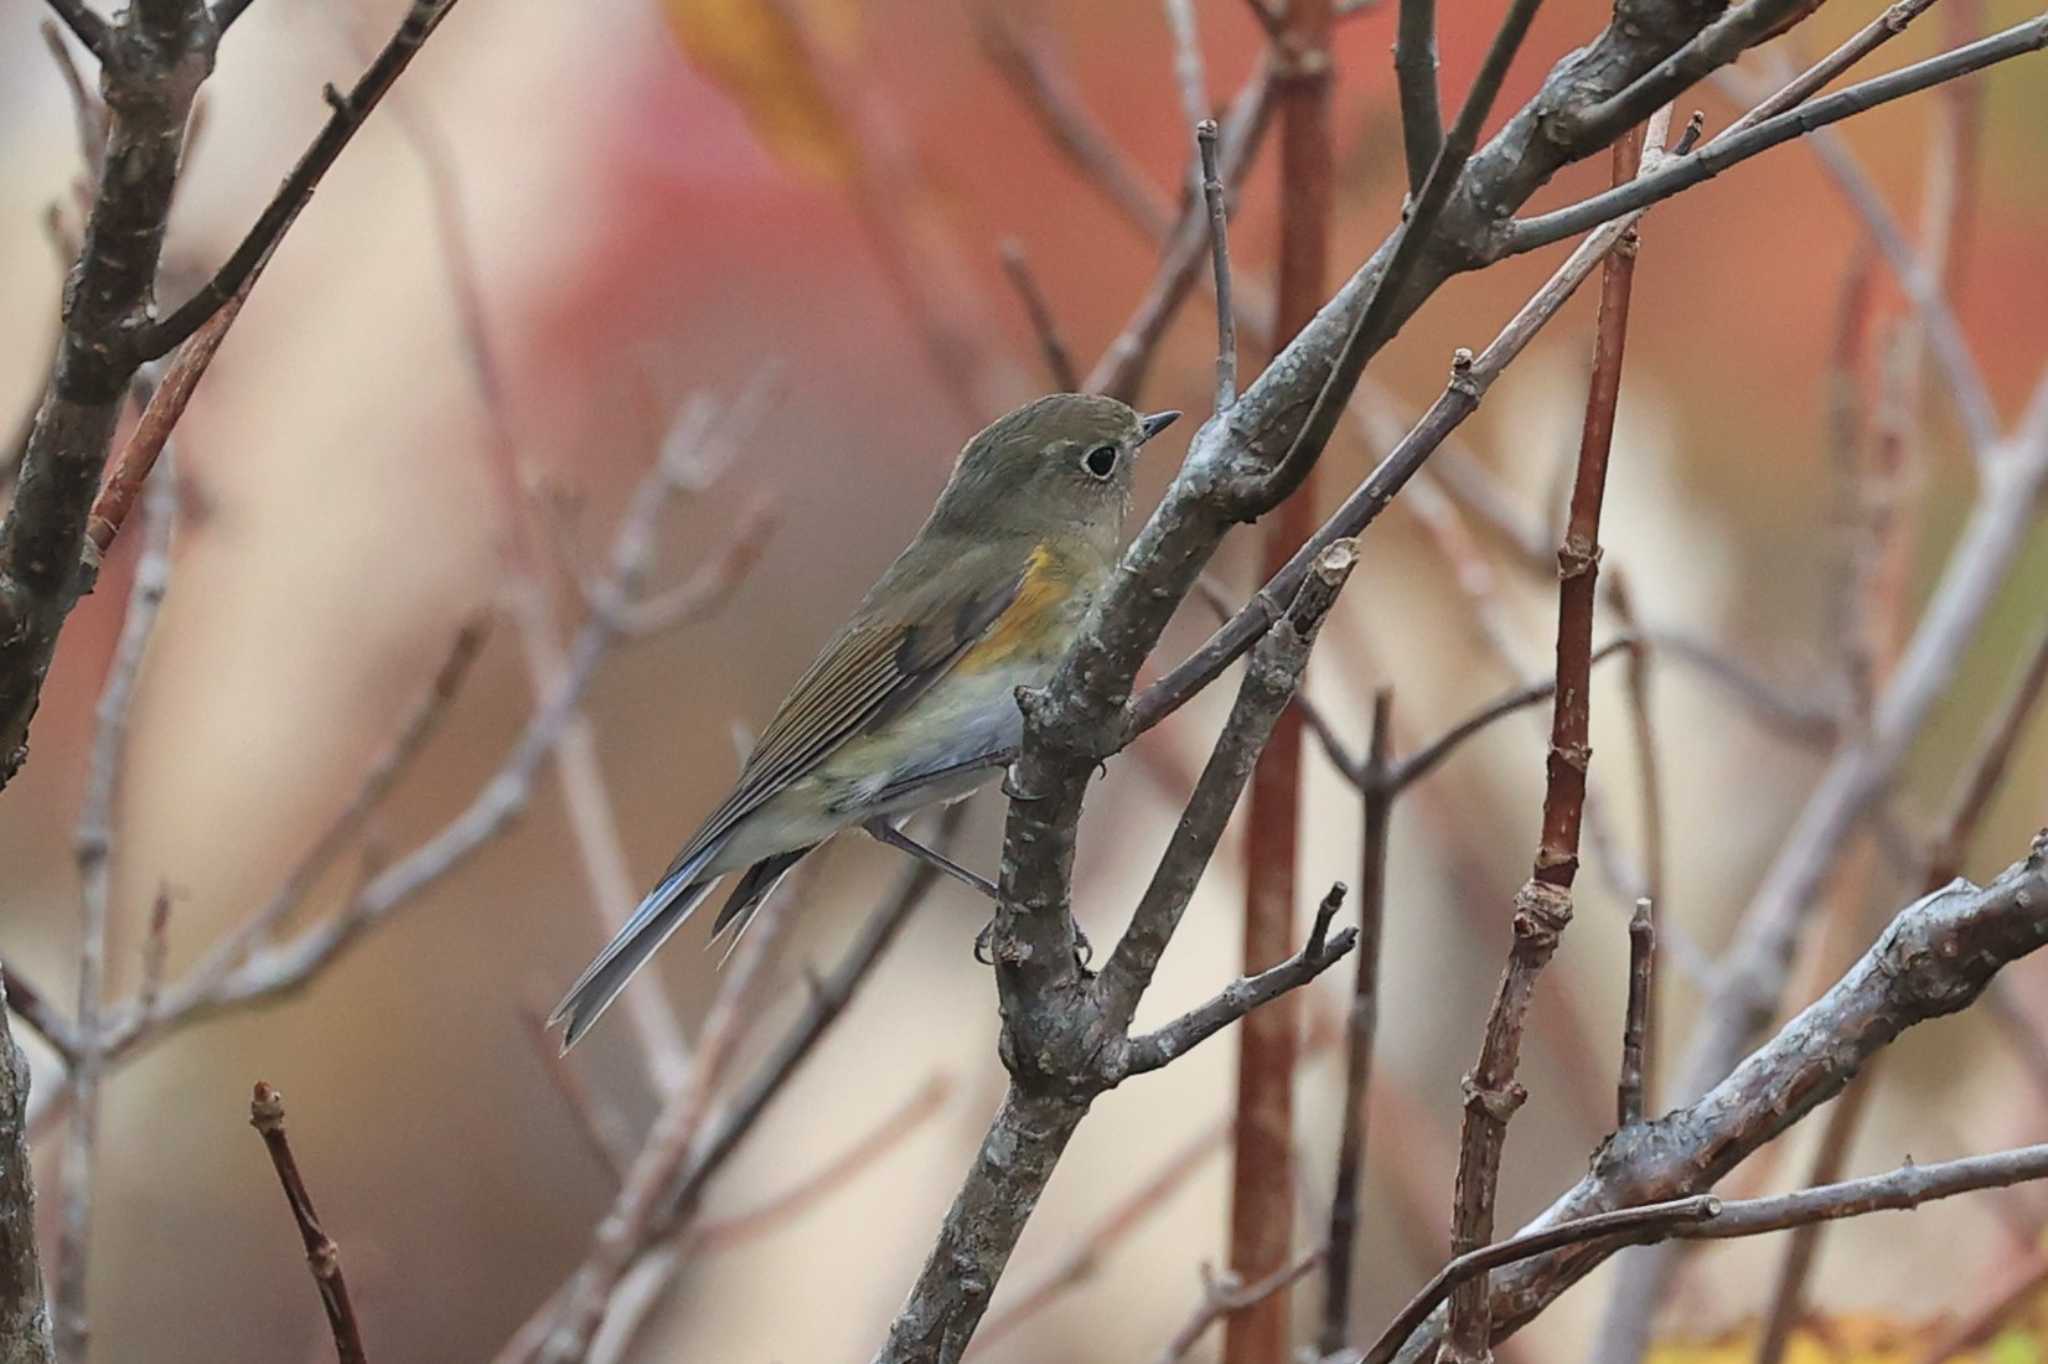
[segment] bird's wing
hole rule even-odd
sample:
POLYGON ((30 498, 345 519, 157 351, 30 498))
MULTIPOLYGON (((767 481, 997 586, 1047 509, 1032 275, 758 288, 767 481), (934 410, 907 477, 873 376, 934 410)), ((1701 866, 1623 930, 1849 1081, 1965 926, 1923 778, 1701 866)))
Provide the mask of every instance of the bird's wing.
MULTIPOLYGON (((992 575, 973 571, 962 561, 908 584, 900 580, 901 561, 873 592, 863 610, 832 640, 794 686, 751 751, 736 786, 669 866, 671 874, 790 782, 802 778, 846 742, 897 715, 987 635, 1017 599, 1043 558, 1032 554, 1012 572, 992 575), (878 598, 895 609, 872 609, 878 598)), ((961 560, 976 556, 971 548, 961 560)))

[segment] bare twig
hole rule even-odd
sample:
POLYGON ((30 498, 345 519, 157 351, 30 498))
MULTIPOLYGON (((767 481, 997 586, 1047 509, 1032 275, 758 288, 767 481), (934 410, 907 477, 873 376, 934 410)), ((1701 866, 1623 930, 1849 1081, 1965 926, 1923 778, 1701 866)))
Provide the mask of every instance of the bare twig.
POLYGON ((522 1027, 542 1068, 569 1111, 586 1146, 611 1177, 614 1187, 623 1183, 635 1151, 623 1115, 597 1096, 577 1069, 571 1065, 546 1022, 549 1006, 545 1003, 527 1003, 518 1010, 522 1027))
POLYGON ((1174 221, 1173 207, 1120 150, 1084 102, 1072 74, 1043 32, 1024 33, 1010 6, 999 0, 979 0, 967 8, 984 55, 1042 125, 1051 141, 1069 160, 1083 177, 1154 241, 1167 237, 1174 221))
POLYGON ((937 1072, 847 1148, 796 1183, 755 1206, 698 1227, 691 1238, 692 1249, 712 1254, 769 1232, 796 1219, 815 1204, 846 1185, 942 1110, 953 1088, 951 1077, 937 1072))
MULTIPOLYGON (((1198 128, 1203 122, 1213 122, 1198 28, 1192 0, 1163 0, 1163 6, 1173 40, 1175 80, 1185 127, 1198 128)), ((1203 177, 1213 178, 1209 165, 1190 167, 1188 185, 1191 193, 1200 193, 1203 177)))
MULTIPOLYGON (((663 1194, 658 1214, 644 1225, 643 1236, 605 1311, 608 1323, 632 1308, 625 1295, 629 1284, 647 1283, 649 1293, 658 1293, 673 1274, 678 1258, 656 1249, 695 1218, 707 1187, 842 1013, 911 915, 935 886, 941 873, 928 863, 920 862, 908 868, 887 897, 868 919, 840 964, 828 977, 812 982, 806 1008, 727 1105, 711 1119, 690 1154, 689 1164, 663 1194)), ((497 1355, 498 1364, 514 1364, 535 1358, 550 1337, 568 1300, 568 1285, 532 1316, 497 1355)), ((941 814, 937 842, 943 847, 958 829, 967 806, 955 803, 941 814)))
POLYGON ((162 376, 118 456, 114 460, 88 514, 86 538, 95 560, 105 554, 118 534, 189 403, 193 393, 247 297, 252 278, 179 347, 163 369, 162 376))
POLYGON ((1241 1285, 1233 1276, 1222 1282, 1215 1281, 1204 1266, 1202 1303, 1173 1337, 1157 1358, 1157 1364, 1171 1364, 1184 1359, 1218 1320, 1228 1320, 1286 1290, 1317 1268, 1327 1256, 1324 1247, 1315 1247, 1255 1282, 1241 1285))
POLYGON ((1625 1128, 1644 1120, 1651 1056, 1656 949, 1656 932, 1651 898, 1639 898, 1629 923, 1630 965, 1617 1100, 1617 1128, 1625 1128))
POLYGON ((1001 244, 1000 255, 1006 274, 1023 302, 1055 390, 1069 392, 1078 391, 1081 381, 1071 350, 1055 319, 1048 301, 1030 265, 1022 244, 1012 237, 1001 244))
POLYGON ((97 708, 97 726, 74 844, 81 883, 82 920, 75 1051, 69 1066, 74 1099, 60 1182, 60 1243, 53 1306, 59 1359, 83 1362, 87 1346, 86 1278, 93 1206, 100 1091, 108 1051, 103 992, 114 873, 115 821, 130 711, 137 682, 170 577, 169 549, 176 497, 167 479, 152 487, 145 512, 147 534, 135 567, 126 611, 97 708))
POLYGON ((262 1137, 299 1230, 307 1259, 331 1328, 340 1364, 365 1364, 365 1351, 341 1266, 338 1247, 322 1227, 285 1134, 282 1095, 268 1083, 257 1082, 251 1105, 251 1124, 262 1137))
MULTIPOLYGON (((1169 231, 1155 276, 1127 322, 1083 380, 1083 388, 1133 400, 1164 332, 1191 289, 1210 240, 1206 202, 1191 200, 1169 231)), ((1234 190, 1249 171, 1261 142, 1273 100, 1275 82, 1268 63, 1262 62, 1222 120, 1220 134, 1221 178, 1226 188, 1234 190)))
POLYGON ((1328 934, 1329 900, 1301 954, 1260 976, 1242 980, 1150 1035, 1129 1037, 1130 1020, 1210 858, 1272 726, 1297 687, 1316 633, 1356 560, 1348 542, 1325 553, 1280 627, 1254 656, 1230 719, 1132 921, 1099 978, 1082 978, 1062 858, 1048 871, 1040 856, 1020 857, 1019 844, 1043 832, 1070 852, 1078 799, 1057 763, 1031 742, 1029 728, 1045 721, 1053 692, 1022 691, 1027 727, 1025 755, 1009 773, 1010 790, 1045 795, 1012 802, 1000 900, 989 940, 1005 1017, 1003 1056, 1011 1072, 1011 1085, 940 1231, 940 1236, 877 1358, 885 1363, 957 1360, 971 1338, 1038 1196, 1093 1098, 1129 1077, 1164 1064, 1260 1004, 1332 966, 1352 944, 1352 933, 1328 934), (1023 811, 1032 811, 1031 830, 1019 828, 1023 811))
POLYGON ((452 8, 456 0, 414 0, 394 34, 347 93, 333 93, 329 119, 239 245, 209 281, 170 314, 141 328, 132 339, 132 346, 144 360, 162 356, 189 337, 261 271, 336 159, 452 8))
POLYGON ((662 1223, 667 1193, 687 1167, 698 1133, 711 1113, 718 1084, 736 1049, 767 963, 788 919, 785 897, 775 896, 760 908, 738 946, 737 958, 722 978, 685 1078, 667 1097, 607 1216, 600 1222, 586 1258, 567 1283, 555 1321, 537 1355, 544 1364, 574 1364, 583 1359, 620 1282, 662 1223))
POLYGON ((1393 800, 1398 790, 1388 779, 1393 737, 1391 689, 1375 692, 1366 761, 1362 775, 1362 837, 1359 904, 1359 938, 1353 993, 1347 1017, 1347 1060, 1342 1121, 1326 1242, 1325 1291, 1319 1348, 1325 1355, 1340 1351, 1350 1340, 1350 1297, 1353 1260, 1368 1148, 1369 1112, 1379 1005, 1379 970, 1385 902, 1387 858, 1393 800))
POLYGON ((1199 151, 1201 192, 1206 207, 1213 279, 1216 294, 1217 340, 1215 411, 1226 412, 1235 401, 1237 390, 1237 347, 1227 234, 1227 208, 1218 159, 1218 124, 1212 119, 1205 119, 1194 126, 1199 151))
MULTIPOLYGON (((462 347, 492 437, 485 461, 500 499, 510 583, 507 595, 537 705, 556 687, 567 666, 555 602, 544 574, 532 500, 522 476, 523 449, 512 391, 487 324, 481 273, 467 227, 456 158, 424 110, 401 99, 392 114, 425 173, 462 347)), ((718 577, 728 562, 734 580, 753 562, 767 530, 755 508, 726 556, 701 566, 673 600, 659 605, 641 597, 652 567, 656 521, 670 497, 694 486, 696 472, 723 455, 706 453, 713 427, 708 403, 686 405, 673 448, 666 442, 655 463, 664 478, 640 483, 615 535, 609 573, 591 596, 593 612, 620 634, 662 629, 721 599, 731 585, 718 577)), ((568 717, 554 751, 563 799, 593 913, 607 934, 618 932, 638 896, 598 756, 594 724, 580 710, 568 717)), ((676 1084, 686 1067, 687 1039, 674 1009, 654 981, 630 985, 623 1004, 641 1042, 640 1059, 656 1090, 676 1084)), ((759 381, 734 406, 747 413, 759 399, 759 381)))
MULTIPOLYGON (((1556 657, 1557 682, 1540 840, 1530 878, 1516 895, 1513 948, 1489 1018, 1479 1060, 1464 1083, 1466 1097, 1452 1247, 1457 1256, 1478 1249, 1492 1238, 1499 1165, 1509 1119, 1527 1094, 1516 1078, 1524 1018, 1536 980, 1554 952, 1559 936, 1570 921, 1590 758, 1590 674, 1601 513, 1621 382, 1635 257, 1634 240, 1626 238, 1604 263, 1593 368, 1567 525, 1558 556, 1560 575, 1556 657)), ((1483 1273, 1460 1285, 1452 1296, 1450 1322, 1440 1359, 1446 1364, 1475 1364, 1490 1359, 1490 1302, 1483 1273)), ((1635 178, 1643 146, 1639 132, 1615 144, 1612 176, 1618 184, 1635 178)))
POLYGON ((36 1236, 35 1193, 30 1161, 27 1115, 30 1069, 10 1030, 8 1014, 17 1007, 12 978, 0 968, 0 1357, 21 1364, 53 1364, 51 1327, 36 1236))

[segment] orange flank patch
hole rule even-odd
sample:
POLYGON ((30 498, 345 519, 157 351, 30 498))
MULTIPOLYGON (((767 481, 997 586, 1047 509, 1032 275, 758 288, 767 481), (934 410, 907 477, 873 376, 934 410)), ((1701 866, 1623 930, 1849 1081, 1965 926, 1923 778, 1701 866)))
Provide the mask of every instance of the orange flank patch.
POLYGON ((1046 652, 1048 632, 1058 628, 1057 616, 1070 598, 1075 581, 1071 571, 1049 546, 1041 545, 1031 553, 1016 599, 995 620, 982 640, 961 657, 956 670, 973 673, 1001 667, 1021 655, 1034 656, 1046 652))

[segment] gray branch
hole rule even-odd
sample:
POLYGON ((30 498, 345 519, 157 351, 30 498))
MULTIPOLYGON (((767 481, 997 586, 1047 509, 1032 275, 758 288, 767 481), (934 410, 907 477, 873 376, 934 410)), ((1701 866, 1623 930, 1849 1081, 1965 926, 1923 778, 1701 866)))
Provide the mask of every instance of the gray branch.
POLYGON ((30 1165, 26 1118, 30 1075, 28 1062, 11 1035, 4 972, 0 972, 0 1358, 12 1364, 51 1364, 53 1353, 50 1316, 47 1309, 35 1232, 35 1195, 30 1165))
MULTIPOLYGON (((1838 982, 1696 1102, 1613 1135, 1594 1156, 1589 1173, 1529 1225, 1535 1231, 1598 1213, 1704 1193, 1744 1159, 1840 1091, 1864 1064, 1909 1027, 1967 1008, 2004 966, 2048 944, 2048 831, 2037 836, 2028 855, 1984 888, 1959 880, 1903 909, 1880 938, 1838 982)), ((1496 1339, 1518 1329, 1624 1244, 1610 1239, 1560 1249, 1494 1274, 1491 1290, 1496 1339)), ((1433 1360, 1442 1318, 1440 1311, 1394 1357, 1404 1364, 1433 1360)))

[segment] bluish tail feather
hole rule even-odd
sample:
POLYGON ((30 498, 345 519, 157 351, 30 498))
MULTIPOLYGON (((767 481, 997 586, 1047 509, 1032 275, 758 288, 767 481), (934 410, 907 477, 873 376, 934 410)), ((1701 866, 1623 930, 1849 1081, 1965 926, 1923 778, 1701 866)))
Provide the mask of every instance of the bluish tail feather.
POLYGON ((563 1052, 573 1046, 604 1013, 639 968, 686 921, 716 885, 717 876, 696 880, 714 850, 709 849, 674 870, 644 899, 620 931, 570 988, 549 1018, 549 1026, 564 1024, 563 1052))

